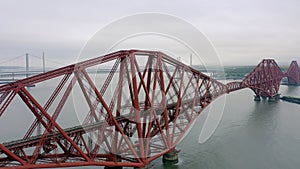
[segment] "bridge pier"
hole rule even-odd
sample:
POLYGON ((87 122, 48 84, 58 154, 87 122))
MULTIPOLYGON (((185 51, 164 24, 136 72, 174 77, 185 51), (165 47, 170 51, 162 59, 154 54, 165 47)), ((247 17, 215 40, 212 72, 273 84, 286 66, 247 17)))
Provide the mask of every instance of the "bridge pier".
POLYGON ((268 100, 270 102, 277 102, 280 98, 280 94, 278 94, 272 97, 269 97, 268 100))
POLYGON ((275 97, 269 97, 268 100, 270 102, 276 102, 277 100, 276 101, 275 97))
MULTIPOLYGON (((110 160, 117 162, 121 162, 122 160, 120 157, 113 155, 112 158, 108 158, 109 161, 112 161, 110 160)), ((121 166, 105 166, 104 169, 123 169, 123 167, 121 166)))
POLYGON ((105 166, 104 169, 123 169, 123 167, 121 166, 105 166))
POLYGON ((268 98, 265 96, 261 96, 262 99, 265 100, 268 98))
POLYGON ((150 168, 150 164, 149 164, 145 165, 145 166, 140 168, 134 167, 134 169, 149 169, 150 168))
POLYGON ((258 95, 254 95, 254 101, 261 101, 261 97, 258 95))
POLYGON ((163 155, 163 159, 162 160, 164 164, 174 164, 178 163, 179 159, 178 161, 178 155, 179 151, 175 149, 174 149, 169 152, 163 155))

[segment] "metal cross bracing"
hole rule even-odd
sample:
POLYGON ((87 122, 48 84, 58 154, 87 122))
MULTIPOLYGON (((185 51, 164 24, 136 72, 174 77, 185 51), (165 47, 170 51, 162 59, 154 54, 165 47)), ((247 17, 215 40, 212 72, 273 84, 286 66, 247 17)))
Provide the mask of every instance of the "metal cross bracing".
POLYGON ((263 59, 263 61, 258 64, 256 68, 245 77, 243 81, 244 85, 252 89, 257 96, 260 96, 273 97, 278 94, 280 84, 284 74, 283 74, 281 70, 275 61, 276 60, 270 59, 263 59))
POLYGON ((175 149, 176 145, 179 143, 200 113, 215 99, 224 94, 248 87, 252 89, 256 94, 272 96, 278 92, 279 83, 282 77, 286 75, 281 72, 274 60, 264 60, 241 82, 235 82, 224 84, 160 52, 152 51, 129 50, 116 52, 34 76, 8 84, 0 86, 0 119, 7 110, 13 100, 18 96, 29 109, 35 119, 22 139, 0 144, 0 168, 46 168, 96 165, 94 166, 122 166, 143 167, 155 159, 175 149), (63 129, 56 119, 65 111, 61 111, 70 97, 71 93, 77 84, 87 106, 87 114, 81 125, 63 129), (26 88, 26 86, 46 82, 52 79, 59 79, 58 83, 49 96, 48 100, 43 103, 26 88), (105 74, 106 78, 99 83, 89 69, 108 63, 112 64, 111 71, 105 74))
POLYGON ((287 76, 288 80, 288 84, 293 85, 298 85, 300 84, 299 80, 300 76, 300 70, 298 65, 296 61, 292 61, 289 67, 285 76, 287 76))
POLYGON ((287 77, 288 79, 288 84, 291 85, 299 85, 300 70, 298 66, 296 61, 292 61, 289 68, 287 72, 282 72, 280 68, 277 64, 274 59, 263 59, 242 81, 238 82, 232 82, 225 84, 227 85, 228 93, 234 91, 239 90, 245 88, 249 88, 253 90, 256 95, 257 96, 270 97, 274 97, 278 95, 279 87, 281 83, 281 81, 283 77, 287 77))

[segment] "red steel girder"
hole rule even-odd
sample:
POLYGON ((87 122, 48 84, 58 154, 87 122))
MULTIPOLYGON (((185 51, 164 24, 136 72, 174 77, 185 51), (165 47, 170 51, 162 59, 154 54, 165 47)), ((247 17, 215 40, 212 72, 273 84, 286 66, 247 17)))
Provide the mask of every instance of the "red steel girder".
POLYGON ((275 61, 276 60, 270 59, 263 59, 257 66, 257 67, 248 74, 243 80, 243 85, 252 89, 257 96, 264 96, 273 97, 277 95, 278 93, 279 88, 282 77, 283 78, 284 74, 279 67, 275 61))
POLYGON ((51 71, 11 83, 0 87, 0 116, 6 112, 16 94, 20 96, 22 100, 30 109, 35 119, 24 138, 6 143, 0 144, 0 168, 38 168, 82 166, 125 166, 140 167, 144 166, 153 160, 174 149, 184 136, 195 120, 208 105, 223 94, 250 87, 258 95, 272 97, 278 93, 280 82, 283 76, 298 79, 295 75, 297 68, 293 62, 288 73, 282 73, 275 61, 271 59, 264 59, 243 81, 224 84, 160 52, 154 51, 128 50, 116 52, 51 71), (78 84, 82 95, 88 106, 87 115, 82 125, 72 127, 64 129, 56 121, 67 101, 76 84, 78 84), (27 90, 26 86, 61 77, 61 79, 46 102, 44 106, 27 90), (112 67, 105 80, 99 86, 89 73, 88 68, 112 62, 112 67), (38 124, 42 125, 43 134, 34 134, 38 124), (113 88, 111 92, 106 92, 109 86, 113 88), (113 79, 117 79, 117 83, 113 84, 113 79), (27 149, 34 149, 31 153, 27 149), (50 106, 54 111, 50 112, 50 106))
POLYGON ((288 84, 291 85, 299 85, 300 83, 299 78, 300 80, 300 70, 298 65, 296 61, 292 61, 287 71, 286 75, 288 79, 288 84))

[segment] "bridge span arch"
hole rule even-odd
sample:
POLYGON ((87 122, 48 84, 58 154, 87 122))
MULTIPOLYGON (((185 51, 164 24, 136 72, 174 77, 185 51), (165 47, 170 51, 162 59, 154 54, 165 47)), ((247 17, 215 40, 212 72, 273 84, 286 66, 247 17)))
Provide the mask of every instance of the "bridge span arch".
POLYGON ((262 96, 263 97, 268 97, 272 98, 277 96, 278 95, 280 85, 283 78, 286 77, 288 78, 288 85, 299 85, 300 80, 299 82, 300 75, 299 77, 300 70, 296 61, 292 61, 289 68, 288 68, 287 72, 283 72, 279 66, 277 64, 274 59, 263 59, 245 78, 238 82, 231 82, 226 84, 228 89, 228 93, 245 88, 250 88, 255 94, 258 97, 262 96))
POLYGON ((300 83, 299 79, 300 77, 300 70, 298 65, 296 61, 292 61, 285 75, 288 79, 288 84, 293 85, 299 85, 300 83))
MULTIPOLYGON (((37 75, 8 84, 0 86, 0 121, 4 113, 8 113, 7 108, 12 105, 12 101, 18 96, 30 110, 35 120, 21 139, 0 144, 0 168, 43 168, 85 166, 93 165, 98 166, 123 167, 121 166, 142 167, 163 155, 175 153, 175 147, 182 139, 195 120, 208 105, 221 95, 245 88, 251 88, 256 95, 274 97, 278 92, 280 81, 287 74, 282 72, 274 60, 270 59, 265 59, 241 81, 224 84, 158 51, 126 50, 116 52, 37 75), (62 114, 67 100, 70 96, 75 84, 77 84, 88 108, 87 113, 82 125, 63 129, 56 119, 62 114), (25 87, 56 78, 60 79, 44 104, 25 87), (93 78, 95 71, 91 68, 111 62, 111 69, 106 74, 106 78, 100 84, 96 82, 97 78, 93 78), (108 92, 108 87, 112 85, 112 90, 108 92), (116 79, 116 83, 111 82, 116 79)), ((290 74, 298 69, 292 68, 290 74)))

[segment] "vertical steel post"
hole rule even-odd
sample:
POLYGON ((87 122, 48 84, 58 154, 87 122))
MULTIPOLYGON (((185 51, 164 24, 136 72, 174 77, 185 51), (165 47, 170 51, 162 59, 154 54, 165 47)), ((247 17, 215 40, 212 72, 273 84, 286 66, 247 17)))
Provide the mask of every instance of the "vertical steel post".
POLYGON ((142 159, 145 157, 144 150, 144 136, 142 128, 140 111, 139 98, 139 94, 137 84, 137 80, 136 71, 134 63, 135 58, 135 54, 136 53, 132 52, 130 54, 130 61, 132 77, 133 91, 133 98, 132 103, 134 108, 136 112, 136 124, 138 133, 139 143, 139 151, 141 159, 142 159))
POLYGON ((43 59, 43 73, 45 73, 45 56, 43 51, 42 61, 43 59))
POLYGON ((30 54, 26 53, 26 78, 30 77, 29 76, 29 55, 30 54))
POLYGON ((192 53, 190 56, 190 67, 192 67, 192 53))

